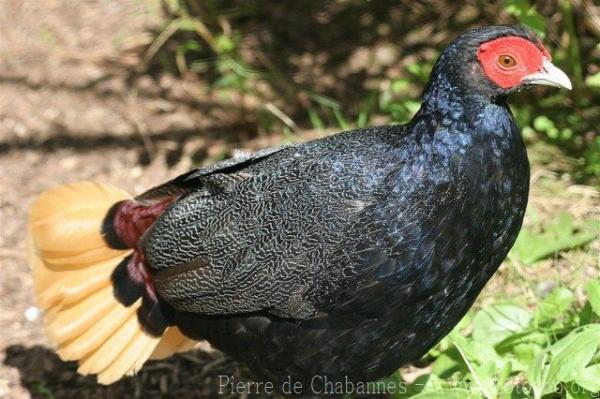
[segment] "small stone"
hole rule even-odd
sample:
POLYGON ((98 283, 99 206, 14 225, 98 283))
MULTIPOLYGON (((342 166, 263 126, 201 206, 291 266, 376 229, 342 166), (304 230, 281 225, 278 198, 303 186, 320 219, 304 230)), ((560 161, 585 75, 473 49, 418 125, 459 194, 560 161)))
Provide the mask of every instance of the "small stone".
POLYGON ((555 282, 552 280, 546 280, 539 282, 536 287, 536 289, 538 296, 542 298, 546 296, 552 291, 553 291, 556 286, 555 282))
POLYGON ((130 171, 130 175, 134 178, 139 178, 143 173, 143 171, 141 167, 137 166, 135 167, 133 167, 130 171))
POLYGON ((59 163, 61 167, 67 170, 73 170, 77 167, 79 162, 77 158, 78 157, 72 156, 74 157, 70 157, 62 159, 59 163))
POLYGON ((34 321, 39 317, 40 313, 40 309, 34 306, 30 306, 32 307, 27 308, 24 313, 25 318, 29 321, 34 321))

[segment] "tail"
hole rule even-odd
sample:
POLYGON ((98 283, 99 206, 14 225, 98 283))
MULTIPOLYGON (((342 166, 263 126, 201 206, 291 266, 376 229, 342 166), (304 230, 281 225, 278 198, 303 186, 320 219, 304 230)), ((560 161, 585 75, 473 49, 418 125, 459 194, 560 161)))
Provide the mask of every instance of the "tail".
POLYGON ((131 199, 125 191, 106 185, 88 182, 81 182, 57 187, 40 195, 31 207, 28 230, 28 259, 32 270, 38 304, 45 312, 45 326, 48 337, 58 346, 57 352, 62 360, 78 360, 80 374, 97 374, 99 383, 110 384, 125 375, 132 375, 138 371, 147 359, 166 357, 177 352, 192 349, 196 342, 187 338, 173 325, 160 330, 161 335, 149 332, 138 315, 140 308, 147 306, 140 293, 125 291, 140 289, 133 284, 118 285, 118 274, 132 257, 132 249, 111 245, 103 233, 105 220, 117 202, 131 199))

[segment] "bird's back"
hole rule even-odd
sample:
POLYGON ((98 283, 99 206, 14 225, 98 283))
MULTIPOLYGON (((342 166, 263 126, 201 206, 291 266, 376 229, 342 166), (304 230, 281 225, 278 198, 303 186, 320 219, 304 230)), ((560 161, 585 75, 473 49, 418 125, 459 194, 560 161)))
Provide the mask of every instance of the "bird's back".
POLYGON ((236 313, 269 309, 283 316, 295 316, 290 292, 309 288, 308 283, 339 267, 328 263, 328 258, 337 248, 345 246, 351 224, 385 195, 385 180, 402 161, 403 152, 397 149, 402 141, 404 126, 395 126, 349 132, 306 144, 289 147, 232 174, 212 175, 211 179, 223 181, 223 188, 201 178, 196 189, 176 203, 160 217, 146 236, 143 244, 149 265, 156 270, 186 269, 182 264, 206 264, 211 266, 194 268, 194 281, 203 286, 181 286, 181 277, 165 279, 161 294, 181 310, 218 314, 224 312, 236 313))

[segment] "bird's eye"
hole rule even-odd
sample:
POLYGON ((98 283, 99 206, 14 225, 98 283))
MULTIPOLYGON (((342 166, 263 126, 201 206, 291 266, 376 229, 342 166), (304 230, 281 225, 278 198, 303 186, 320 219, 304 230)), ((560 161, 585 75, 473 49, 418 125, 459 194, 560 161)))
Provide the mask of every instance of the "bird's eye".
POLYGON ((506 55, 500 55, 498 59, 498 63, 500 67, 506 68, 510 68, 514 67, 517 63, 516 59, 513 56, 504 54, 506 55))

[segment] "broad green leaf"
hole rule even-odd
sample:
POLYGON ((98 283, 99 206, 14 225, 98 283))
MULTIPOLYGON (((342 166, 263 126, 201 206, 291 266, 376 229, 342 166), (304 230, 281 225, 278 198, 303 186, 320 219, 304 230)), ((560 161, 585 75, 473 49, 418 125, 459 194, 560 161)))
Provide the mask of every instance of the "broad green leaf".
POLYGON ((509 336, 515 333, 520 332, 528 326, 531 319, 530 313, 526 310, 518 306, 511 304, 504 304, 500 303, 487 306, 478 311, 474 317, 472 322, 473 334, 473 339, 477 341, 494 345, 502 341, 509 336))
POLYGON ((506 381, 513 372, 514 371, 513 364, 511 361, 506 361, 501 369, 497 370, 496 376, 497 380, 496 381, 497 389, 503 387, 506 381))
POLYGON ((560 345, 561 350, 553 356, 548 367, 546 383, 543 392, 550 393, 559 382, 567 382, 575 379, 580 375, 594 355, 600 343, 600 324, 596 324, 595 327, 584 329, 577 329, 563 339, 569 338, 569 344, 565 346, 564 344, 560 345))
POLYGON ((415 382, 416 383, 422 384, 422 391, 431 391, 439 389, 445 384, 443 380, 435 375, 431 374, 430 375, 424 376, 419 377, 415 382))
POLYGON ((516 371, 526 371, 531 364, 533 364, 539 354, 539 353, 543 351, 539 345, 531 343, 521 344, 514 346, 512 352, 514 356, 513 369, 516 371))
POLYGON ((472 389, 476 389, 485 397, 496 397, 497 393, 496 378, 499 370, 504 368, 506 362, 498 356, 491 345, 473 340, 468 340, 459 334, 453 333, 451 339, 458 350, 461 354, 469 370, 475 385, 472 389))
POLYGON ((589 366, 580 371, 574 379, 577 384, 586 389, 593 392, 600 392, 600 364, 594 364, 596 365, 589 366))
POLYGON ((527 372, 528 381, 530 385, 534 391, 534 396, 536 399, 540 398, 543 394, 547 379, 547 371, 545 366, 549 355, 546 351, 542 351, 536 356, 534 360, 530 365, 529 369, 527 372))
POLYGON ((592 280, 587 282, 586 286, 585 286, 588 297, 589 302, 594 312, 600 317, 600 280, 592 280))
POLYGON ((468 339, 453 331, 449 336, 451 341, 461 353, 461 357, 467 356, 466 360, 475 361, 479 364, 490 363, 488 362, 498 363, 498 366, 503 366, 503 362, 494 349, 493 345, 485 342, 481 342, 473 339, 468 339))
POLYGON ((515 257, 521 262, 525 264, 531 264, 562 251, 579 247, 592 241, 600 232, 600 224, 587 222, 577 226, 574 225, 573 217, 568 214, 564 213, 559 215, 544 227, 541 232, 536 232, 529 229, 522 229, 512 250, 510 256, 515 257))
POLYGON ((572 343, 578 336, 580 334, 589 330, 594 334, 600 335, 600 324, 589 324, 578 328, 572 331, 561 339, 553 344, 549 349, 552 355, 556 355, 572 344, 572 343))

